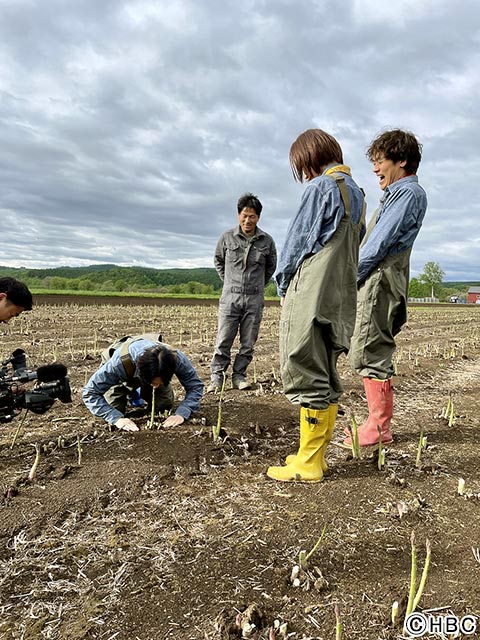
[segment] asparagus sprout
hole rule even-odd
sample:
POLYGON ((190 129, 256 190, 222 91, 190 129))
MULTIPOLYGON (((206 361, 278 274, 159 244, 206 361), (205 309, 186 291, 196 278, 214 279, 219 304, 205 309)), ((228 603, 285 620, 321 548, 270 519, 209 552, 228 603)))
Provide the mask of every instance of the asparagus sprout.
POLYGON ((395 627, 398 621, 398 613, 399 605, 398 601, 396 601, 392 604, 391 615, 391 622, 393 627, 395 627))
POLYGON ((28 481, 32 481, 34 478, 37 470, 41 455, 41 446, 37 443, 35 443, 34 448, 35 446, 36 456, 34 462, 31 468, 27 477, 28 481))
POLYGON ((411 555, 412 553, 411 569, 410 586, 406 614, 407 617, 415 610, 419 603, 424 590, 429 568, 431 553, 431 545, 428 539, 426 541, 426 558, 419 585, 417 591, 416 586, 417 564, 417 558, 415 544, 415 535, 412 531, 411 542, 411 555))
POLYGON ((450 404, 450 412, 448 417, 449 419, 448 426, 451 427, 454 425, 455 421, 454 405, 452 400, 452 402, 450 404))
POLYGON ((431 553, 431 545, 428 539, 426 541, 426 555, 425 562, 420 581, 418 589, 413 602, 413 606, 412 611, 414 611, 418 605, 422 596, 426 582, 427 577, 429 568, 431 553))
POLYGON ((420 432, 419 440, 417 450, 416 463, 416 467, 420 469, 421 463, 421 457, 423 446, 424 436, 424 432, 423 427, 420 432))
POLYGON ((340 610, 338 604, 335 604, 335 609, 334 607, 336 620, 335 635, 335 640, 342 640, 343 631, 343 627, 340 616, 340 610))
POLYGON ((308 569, 308 561, 312 555, 316 552, 319 547, 325 536, 326 530, 327 525, 325 524, 323 528, 320 536, 315 544, 308 554, 304 550, 300 551, 299 558, 299 566, 304 570, 308 569))
POLYGON ((415 535, 412 531, 411 538, 411 564, 410 585, 409 592, 406 615, 408 616, 413 610, 413 603, 415 596, 416 582, 417 564, 417 560, 415 542, 415 535))

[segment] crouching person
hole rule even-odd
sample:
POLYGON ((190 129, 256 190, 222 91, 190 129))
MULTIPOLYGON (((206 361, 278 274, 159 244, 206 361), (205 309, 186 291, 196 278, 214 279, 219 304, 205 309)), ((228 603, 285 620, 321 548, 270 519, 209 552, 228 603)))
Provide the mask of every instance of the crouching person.
POLYGON ((190 418, 191 414, 199 409, 204 386, 186 355, 162 342, 160 337, 153 334, 147 334, 138 336, 126 336, 116 341, 102 353, 102 365, 92 376, 83 390, 83 401, 91 413, 122 430, 129 431, 137 431, 138 427, 133 420, 124 416, 128 405, 137 406, 145 404, 151 407, 153 393, 156 411, 171 410, 174 400, 174 394, 170 382, 174 374, 185 390, 185 399, 180 403, 175 412, 164 421, 163 426, 172 427, 179 425, 190 418))

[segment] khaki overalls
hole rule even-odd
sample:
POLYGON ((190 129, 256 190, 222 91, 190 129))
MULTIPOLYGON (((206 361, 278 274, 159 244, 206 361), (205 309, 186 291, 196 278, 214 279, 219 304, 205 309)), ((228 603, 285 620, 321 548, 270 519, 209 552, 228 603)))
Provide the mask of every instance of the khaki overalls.
MULTIPOLYGON (((392 359, 396 344, 394 339, 407 319, 407 310, 409 275, 409 267, 411 248, 403 252, 386 258, 376 267, 359 288, 355 329, 352 337, 349 360, 351 366, 360 376, 384 380, 391 378, 394 374, 392 359)), ((379 208, 372 217, 362 243, 363 247, 376 223, 380 210, 379 208)))
POLYGON ((288 286, 280 322, 280 352, 281 372, 285 395, 293 403, 314 409, 327 409, 330 404, 337 403, 343 389, 336 367, 339 355, 348 351, 354 327, 357 291, 357 274, 360 231, 364 224, 365 208, 360 223, 353 222, 350 215, 350 197, 342 174, 334 173, 329 176, 334 179, 340 191, 345 213, 333 237, 319 252, 308 258, 302 263, 288 286))

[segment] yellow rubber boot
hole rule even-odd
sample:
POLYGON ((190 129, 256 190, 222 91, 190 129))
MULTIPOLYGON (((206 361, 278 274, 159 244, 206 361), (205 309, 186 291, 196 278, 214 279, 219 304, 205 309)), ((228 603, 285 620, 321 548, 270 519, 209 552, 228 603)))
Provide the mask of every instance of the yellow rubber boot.
POLYGON ((267 475, 273 479, 286 482, 320 482, 323 478, 323 472, 321 464, 322 456, 322 449, 327 443, 327 437, 330 424, 330 409, 317 410, 301 407, 300 416, 300 446, 294 461, 284 466, 273 466, 268 468, 267 475))
POLYGON ((322 464, 322 468, 325 473, 329 469, 325 459, 325 455, 327 447, 331 440, 333 435, 336 420, 338 413, 338 404, 330 404, 329 409, 329 426, 327 434, 326 442, 322 449, 322 456, 321 460, 322 464))
MULTIPOLYGON (((305 439, 305 434, 308 433, 309 429, 305 428, 302 429, 302 425, 305 426, 309 424, 310 412, 315 411, 308 408, 300 407, 300 439, 299 450, 301 449, 305 439)), ((285 464, 291 464, 295 459, 298 454, 298 450, 296 454, 292 454, 287 456, 285 460, 285 464)))
MULTIPOLYGON (((322 448, 322 454, 320 459, 322 470, 325 474, 329 467, 325 459, 325 454, 328 444, 331 440, 333 434, 335 422, 338 414, 338 404, 331 404, 329 407, 329 427, 327 435, 327 440, 326 444, 322 448)), ((286 457, 285 462, 287 465, 292 463, 295 459, 297 454, 291 454, 286 457)), ((302 444, 301 434, 300 437, 300 448, 302 444)), ((302 430, 300 433, 302 434, 302 430)), ((302 413, 301 418, 302 420, 302 413)))

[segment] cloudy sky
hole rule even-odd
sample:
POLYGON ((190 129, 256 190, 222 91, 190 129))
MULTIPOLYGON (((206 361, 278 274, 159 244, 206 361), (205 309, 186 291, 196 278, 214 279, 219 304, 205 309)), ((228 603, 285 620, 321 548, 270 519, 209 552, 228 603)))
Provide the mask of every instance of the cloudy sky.
POLYGON ((425 147, 419 177, 429 196, 429 210, 412 255, 412 275, 419 274, 427 261, 439 262, 449 280, 480 279, 480 123, 480 6, 477 0, 344 0, 340 3, 315 0, 0 0, 0 265, 33 267, 106 263, 168 267, 212 266, 213 249, 220 233, 236 224, 236 200, 245 190, 255 192, 264 203, 261 225, 282 246, 289 219, 295 213, 303 187, 293 181, 288 161, 289 146, 302 130, 318 126, 338 137, 355 177, 367 192, 368 210, 371 216, 381 194, 364 149, 380 130, 394 126, 414 131, 425 147))

